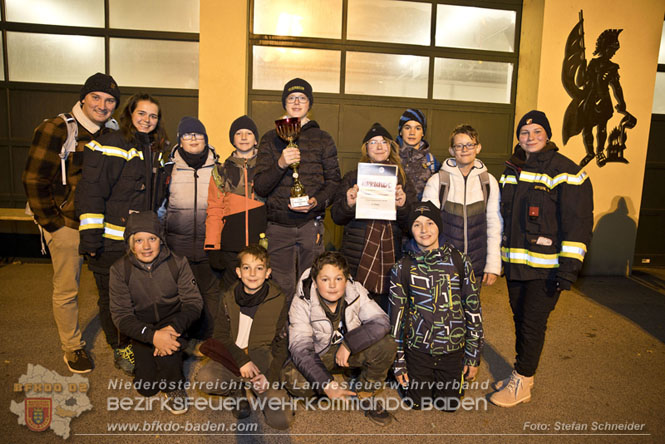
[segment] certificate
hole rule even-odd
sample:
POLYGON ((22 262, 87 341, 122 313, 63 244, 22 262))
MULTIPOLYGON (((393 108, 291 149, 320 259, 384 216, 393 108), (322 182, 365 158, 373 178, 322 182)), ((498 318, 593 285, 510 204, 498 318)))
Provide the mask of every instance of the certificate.
POLYGON ((357 184, 359 189, 356 202, 356 209, 355 218, 360 219, 396 220, 396 207, 395 196, 397 181, 397 173, 398 169, 396 165, 365 163, 359 163, 358 167, 357 184))

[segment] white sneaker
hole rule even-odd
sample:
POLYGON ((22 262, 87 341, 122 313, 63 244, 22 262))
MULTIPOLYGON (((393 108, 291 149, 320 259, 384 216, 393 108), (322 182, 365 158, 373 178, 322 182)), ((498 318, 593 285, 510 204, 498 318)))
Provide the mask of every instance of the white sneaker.
POLYGON ((525 403, 531 401, 531 389, 533 385, 533 377, 525 377, 513 370, 511 375, 507 384, 498 391, 492 394, 489 399, 494 404, 501 407, 511 407, 521 403, 525 403))

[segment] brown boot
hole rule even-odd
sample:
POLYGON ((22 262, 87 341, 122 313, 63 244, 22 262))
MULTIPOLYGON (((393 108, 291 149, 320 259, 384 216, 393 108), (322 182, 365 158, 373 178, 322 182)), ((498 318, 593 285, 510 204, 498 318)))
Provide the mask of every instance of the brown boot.
POLYGON ((511 407, 524 402, 525 403, 531 401, 531 389, 533 385, 533 377, 526 377, 513 370, 510 378, 507 384, 498 391, 494 393, 490 396, 490 402, 498 406, 505 407, 511 407))

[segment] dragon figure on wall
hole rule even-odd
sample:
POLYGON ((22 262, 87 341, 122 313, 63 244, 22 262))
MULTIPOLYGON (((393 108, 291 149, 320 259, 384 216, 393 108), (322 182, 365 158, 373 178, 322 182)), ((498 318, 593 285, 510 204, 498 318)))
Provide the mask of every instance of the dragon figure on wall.
POLYGON ((584 166, 595 158, 599 168, 610 162, 629 163, 622 153, 626 148, 627 130, 636 127, 637 119, 627 111, 619 76, 619 65, 611 60, 620 47, 618 37, 623 29, 607 29, 601 33, 597 40, 593 59, 587 64, 585 50, 583 22, 583 11, 579 11, 579 21, 571 31, 566 42, 562 73, 562 84, 572 100, 565 112, 562 128, 564 146, 571 137, 581 133, 586 151, 586 156, 579 162, 580 166, 584 166), (610 133, 607 148, 605 144, 607 138, 607 123, 614 113, 610 93, 611 87, 616 103, 615 110, 623 116, 619 124, 610 133), (596 146, 594 147, 593 128, 596 128, 596 146))

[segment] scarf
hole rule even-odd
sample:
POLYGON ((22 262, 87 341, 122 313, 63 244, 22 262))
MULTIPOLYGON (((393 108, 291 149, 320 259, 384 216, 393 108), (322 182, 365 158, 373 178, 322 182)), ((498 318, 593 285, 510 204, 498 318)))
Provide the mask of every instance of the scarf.
POLYGON ((373 220, 366 226, 365 237, 366 241, 361 256, 356 275, 356 280, 362 284, 368 291, 378 294, 383 294, 388 288, 388 280, 390 275, 390 271, 395 262, 395 256, 392 226, 389 221, 373 220))
POLYGON ((206 146, 204 150, 200 153, 196 154, 192 154, 187 152, 179 145, 177 149, 179 154, 182 158, 187 164, 187 165, 196 170, 202 167, 205 163, 208 157, 208 147, 206 146))
POLYGON ((269 287, 268 283, 264 282, 263 286, 254 294, 250 294, 246 293, 243 284, 239 282, 234 291, 235 302, 240 306, 240 312, 251 318, 253 318, 260 305, 268 295, 269 287))

